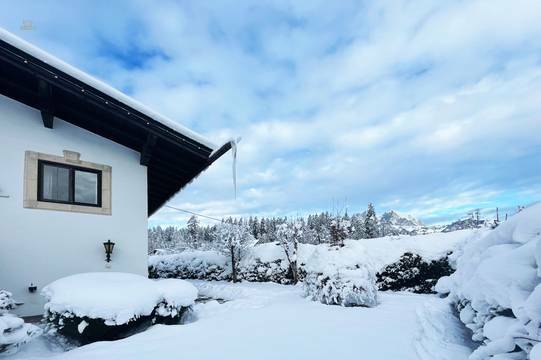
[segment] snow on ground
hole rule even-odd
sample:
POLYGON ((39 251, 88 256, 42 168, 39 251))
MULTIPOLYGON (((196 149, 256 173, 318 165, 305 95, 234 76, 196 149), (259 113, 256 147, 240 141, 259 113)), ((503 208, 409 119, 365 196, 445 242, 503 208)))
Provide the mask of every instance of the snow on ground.
POLYGON ((467 359, 472 350, 475 346, 469 338, 470 334, 465 329, 456 316, 451 310, 452 305, 449 300, 436 298, 430 298, 422 306, 417 307, 417 317, 419 324, 418 332, 415 338, 415 350, 420 359, 425 360, 432 360, 436 359, 447 360, 452 360, 467 359))
POLYGON ((382 293, 378 307, 372 308, 330 306, 310 301, 302 297, 302 287, 263 283, 238 283, 193 281, 201 295, 228 300, 224 304, 214 300, 195 305, 194 311, 196 319, 191 323, 173 326, 157 325, 144 332, 119 341, 93 343, 62 354, 49 350, 42 340, 30 344, 12 359, 36 359, 45 358, 62 360, 127 359, 145 359, 184 358, 192 360, 201 359, 300 359, 441 359, 465 359, 470 351, 459 342, 462 336, 446 300, 430 295, 421 295, 406 293, 382 293))

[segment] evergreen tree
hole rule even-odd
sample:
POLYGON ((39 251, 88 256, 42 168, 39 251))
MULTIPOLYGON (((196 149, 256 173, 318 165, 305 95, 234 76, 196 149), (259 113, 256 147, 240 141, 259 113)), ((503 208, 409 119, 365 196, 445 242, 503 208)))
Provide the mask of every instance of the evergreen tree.
POLYGON ((368 207, 368 209, 367 209, 364 221, 364 229, 366 237, 367 238, 375 238, 379 236, 378 225, 378 221, 373 204, 369 202, 368 207))
POLYGON ((266 242, 267 232, 265 224, 265 218, 261 218, 258 225, 258 242, 260 243, 264 243, 266 242))
POLYGON ((193 248, 197 246, 199 234, 199 221, 198 221, 196 216, 192 215, 189 219, 187 223, 188 239, 188 245, 193 248))
POLYGON ((336 246, 340 246, 340 247, 344 246, 344 241, 348 236, 351 231, 351 225, 350 221, 345 219, 338 215, 331 221, 330 230, 331 244, 336 246))
POLYGON ((353 229, 351 237, 354 239, 363 239, 367 237, 366 235, 365 224, 364 215, 362 214, 354 214, 351 219, 351 222, 353 229))

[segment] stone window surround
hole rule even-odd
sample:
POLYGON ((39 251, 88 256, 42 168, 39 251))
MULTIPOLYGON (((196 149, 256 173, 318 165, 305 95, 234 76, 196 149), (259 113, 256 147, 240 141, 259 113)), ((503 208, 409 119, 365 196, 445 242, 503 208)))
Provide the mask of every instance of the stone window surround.
POLYGON ((74 151, 64 150, 62 156, 53 155, 30 151, 25 151, 24 182, 24 199, 23 204, 24 208, 51 210, 107 215, 112 215, 111 201, 112 197, 111 190, 111 183, 112 167, 107 165, 98 164, 80 160, 80 154, 74 151), (75 165, 84 168, 98 170, 102 172, 102 181, 101 196, 102 202, 101 207, 57 203, 42 201, 38 201, 38 160, 43 160, 68 165, 75 165))

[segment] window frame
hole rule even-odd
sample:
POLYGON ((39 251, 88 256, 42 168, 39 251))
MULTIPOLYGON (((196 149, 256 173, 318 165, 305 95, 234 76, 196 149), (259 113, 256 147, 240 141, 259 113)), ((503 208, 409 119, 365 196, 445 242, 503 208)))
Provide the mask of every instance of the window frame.
POLYGON ((64 149, 61 156, 29 150, 25 150, 24 157, 23 207, 27 209, 69 212, 70 213, 79 213, 97 215, 112 216, 112 200, 113 196, 112 181, 112 167, 108 165, 86 161, 81 159, 81 154, 75 151, 64 149), (49 161, 55 163, 77 166, 86 169, 93 169, 102 171, 101 195, 102 207, 71 204, 57 203, 38 200, 38 160, 49 161))
POLYGON ((89 168, 51 161, 38 159, 37 190, 37 200, 43 202, 62 204, 74 205, 101 208, 102 206, 102 171, 100 170, 89 168), (69 187, 68 201, 47 199, 43 197, 43 188, 42 184, 43 178, 43 170, 45 165, 55 166, 56 167, 65 168, 69 170, 69 187), (95 204, 75 201, 75 171, 97 174, 97 203, 95 204))

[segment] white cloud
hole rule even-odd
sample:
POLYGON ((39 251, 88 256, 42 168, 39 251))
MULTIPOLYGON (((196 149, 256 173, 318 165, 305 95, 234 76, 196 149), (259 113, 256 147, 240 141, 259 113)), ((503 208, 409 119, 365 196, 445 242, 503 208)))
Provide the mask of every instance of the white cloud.
MULTIPOLYGON (((535 136, 541 127, 541 4, 537 1, 398 1, 369 3, 293 1, 259 2, 240 1, 233 6, 218 2, 111 3, 104 6, 58 4, 54 7, 19 1, 8 14, 0 14, 1 24, 86 70, 101 77, 172 118, 220 141, 242 135, 238 158, 238 200, 233 198, 230 155, 226 155, 173 200, 172 204, 213 216, 272 214, 280 215, 328 208, 334 200, 347 198, 351 209, 361 209, 370 200, 380 207, 411 211, 428 219, 455 215, 468 206, 493 205, 500 202, 536 200, 536 192, 523 195, 540 184, 541 137, 535 136), (142 59, 133 49, 160 51, 140 66, 129 66, 130 61, 142 59), (33 19, 38 30, 29 34, 19 32, 21 19, 33 19)), ((153 217, 154 222, 184 221, 187 216, 165 209, 153 217)))

